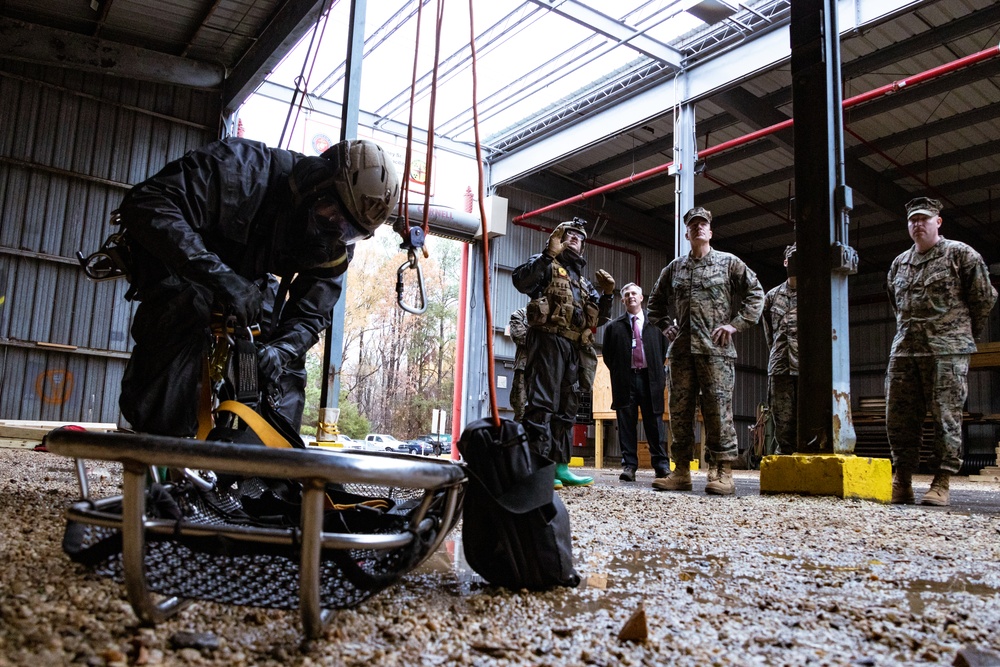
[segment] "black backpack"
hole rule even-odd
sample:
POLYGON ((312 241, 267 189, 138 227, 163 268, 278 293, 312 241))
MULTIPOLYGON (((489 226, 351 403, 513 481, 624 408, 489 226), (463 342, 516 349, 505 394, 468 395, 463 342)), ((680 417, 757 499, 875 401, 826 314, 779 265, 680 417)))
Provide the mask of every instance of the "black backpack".
POLYGON ((491 584, 512 589, 542 590, 556 586, 576 587, 581 580, 573 566, 570 520, 567 510, 554 491, 555 463, 529 450, 527 437, 520 423, 503 419, 498 429, 490 418, 474 421, 463 433, 458 446, 467 466, 470 482, 464 501, 462 538, 466 560, 473 569, 491 584))

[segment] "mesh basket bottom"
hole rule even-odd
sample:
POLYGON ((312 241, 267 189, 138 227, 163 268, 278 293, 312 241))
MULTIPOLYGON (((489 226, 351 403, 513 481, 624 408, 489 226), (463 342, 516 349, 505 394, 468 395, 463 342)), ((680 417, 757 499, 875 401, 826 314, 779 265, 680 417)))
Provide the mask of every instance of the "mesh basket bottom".
MULTIPOLYGON (((147 588, 160 595, 238 605, 282 609, 296 609, 300 606, 299 553, 297 547, 231 540, 221 536, 195 537, 147 533, 144 566, 147 588)), ((438 519, 433 528, 419 535, 407 546, 390 549, 325 549, 321 552, 319 600, 323 608, 341 609, 356 606, 391 585, 429 555, 429 550, 440 530, 450 531, 460 516, 457 510, 448 526, 441 526, 448 489, 435 491, 428 517, 438 519)), ((71 520, 67 526, 64 548, 73 559, 92 567, 97 574, 124 582, 120 530, 71 520)), ((184 523, 203 527, 212 525, 223 526, 229 523, 219 510, 229 510, 232 499, 222 495, 206 503, 194 495, 178 499, 184 508, 184 523)), ((413 501, 423 493, 408 490, 350 485, 349 492, 376 497, 393 497, 396 502, 413 501)), ((369 531, 373 533, 397 533, 406 522, 405 516, 388 516, 384 528, 369 531)))
MULTIPOLYGON (((299 605, 299 564, 297 558, 278 554, 253 554, 226 556, 196 551, 179 542, 157 540, 148 544, 145 558, 147 583, 151 590, 161 595, 236 605, 282 609, 297 609, 299 605)), ((411 559, 405 549, 388 552, 348 552, 363 570, 382 579, 381 583, 365 588, 359 587, 334 559, 324 559, 320 565, 320 598, 322 607, 340 609, 356 606, 396 582, 408 569, 403 565, 411 559)), ((121 553, 115 553, 95 569, 96 573, 124 582, 121 553)))

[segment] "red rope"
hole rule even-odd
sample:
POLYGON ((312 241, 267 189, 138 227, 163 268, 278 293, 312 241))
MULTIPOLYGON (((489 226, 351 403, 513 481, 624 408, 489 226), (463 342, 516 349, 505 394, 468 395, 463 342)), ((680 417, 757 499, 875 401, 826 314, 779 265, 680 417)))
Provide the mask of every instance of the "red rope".
POLYGON ((495 381, 495 363, 493 341, 493 322, 491 302, 489 244, 488 227, 485 208, 484 179, 482 152, 480 139, 477 103, 477 81, 475 36, 473 6, 475 0, 469 0, 470 24, 471 69, 472 77, 472 105, 474 134, 478 169, 478 185, 479 209, 482 225, 482 241, 485 323, 490 405, 491 416, 495 427, 500 428, 500 418, 495 381))
POLYGON ((409 202, 409 177, 411 170, 414 109, 415 105, 415 92, 416 86, 422 16, 423 0, 418 0, 418 12, 417 17, 413 64, 411 80, 410 101, 407 132, 407 138, 404 159, 404 168, 403 181, 406 185, 402 189, 401 195, 398 201, 397 219, 402 222, 397 222, 396 230, 403 239, 404 243, 408 241, 409 218, 408 214, 409 202))
MULTIPOLYGON (((438 76, 443 20, 444 0, 438 0, 437 7, 434 58, 429 105, 428 139, 427 144, 425 182, 425 190, 423 218, 423 228, 425 239, 429 233, 429 218, 432 174, 433 170, 434 126, 438 81, 438 76)), ((425 259, 428 255, 426 246, 423 252, 425 259)))

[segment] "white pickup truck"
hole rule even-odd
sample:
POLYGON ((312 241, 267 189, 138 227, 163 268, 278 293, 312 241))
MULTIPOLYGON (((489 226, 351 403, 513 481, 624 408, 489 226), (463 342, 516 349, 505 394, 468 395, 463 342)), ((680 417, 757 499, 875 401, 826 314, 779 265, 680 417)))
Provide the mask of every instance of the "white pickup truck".
POLYGON ((372 445, 374 450, 398 452, 398 447, 404 444, 393 436, 386 434, 367 434, 365 441, 372 445))

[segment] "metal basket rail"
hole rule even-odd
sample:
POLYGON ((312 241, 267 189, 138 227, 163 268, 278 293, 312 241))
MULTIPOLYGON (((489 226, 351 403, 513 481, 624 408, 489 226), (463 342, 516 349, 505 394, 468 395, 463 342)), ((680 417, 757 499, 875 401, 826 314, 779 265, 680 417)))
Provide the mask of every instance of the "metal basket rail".
POLYGON ((337 608, 354 605, 385 587, 434 553, 458 519, 466 476, 461 465, 397 454, 273 448, 138 434, 55 431, 46 436, 49 451, 76 459, 82 498, 66 511, 69 520, 103 532, 121 531, 120 573, 133 609, 142 622, 157 623, 177 612, 195 598, 230 602, 247 599, 229 595, 243 586, 229 581, 219 585, 222 595, 202 595, 190 581, 159 583, 152 571, 173 571, 177 560, 186 560, 201 580, 205 572, 246 577, 262 568, 275 573, 293 589, 290 595, 279 593, 280 604, 269 605, 251 596, 250 601, 234 603, 286 608, 298 604, 306 637, 319 637, 337 608), (302 484, 301 522, 298 527, 280 528, 166 519, 147 516, 147 478, 152 467, 207 470, 239 476, 290 479, 302 484), (415 504, 405 517, 405 526, 387 533, 323 532, 327 483, 364 494, 372 489, 398 490, 415 504), (364 561, 364 554, 389 554, 383 577, 370 592, 344 594, 336 589, 342 583, 321 581, 364 561), (123 465, 123 495, 91 500, 83 460, 117 461, 123 465), (227 558, 188 547, 202 538, 233 544, 239 556, 222 566, 212 561, 227 558), (393 555, 406 549, 406 557, 393 555), (298 575, 297 592, 293 580, 298 575))

